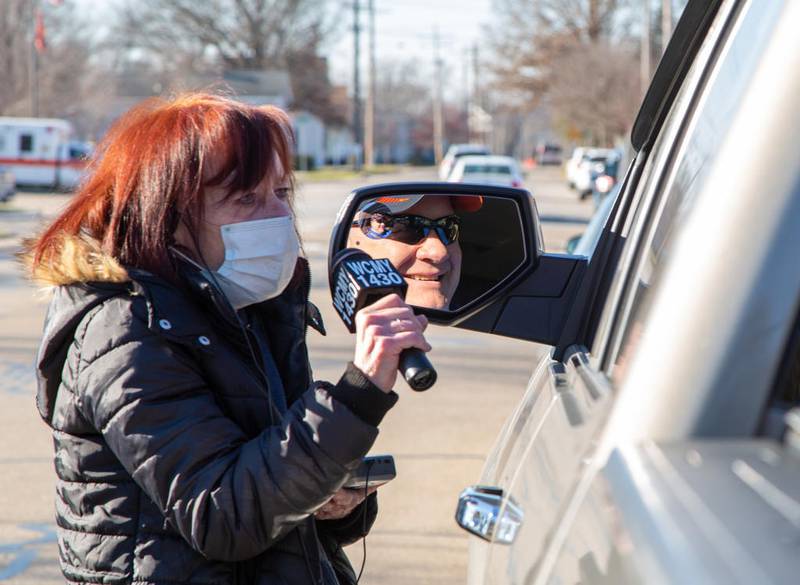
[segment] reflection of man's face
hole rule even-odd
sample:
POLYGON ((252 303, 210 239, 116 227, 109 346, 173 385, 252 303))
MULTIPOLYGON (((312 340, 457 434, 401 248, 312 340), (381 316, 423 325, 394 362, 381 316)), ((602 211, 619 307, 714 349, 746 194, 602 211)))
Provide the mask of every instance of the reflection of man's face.
MULTIPOLYGON (((408 285, 406 300, 409 305, 438 309, 447 309, 460 280, 462 252, 458 241, 444 245, 432 228, 426 237, 416 244, 407 244, 387 238, 383 239, 373 239, 366 236, 359 227, 353 227, 350 231, 347 246, 360 249, 374 258, 388 258, 405 279, 408 285)), ((431 219, 438 219, 455 213, 448 196, 426 196, 421 201, 401 214, 422 216, 431 219)), ((377 225, 373 222, 371 226, 376 233, 383 233, 383 224, 377 225)))

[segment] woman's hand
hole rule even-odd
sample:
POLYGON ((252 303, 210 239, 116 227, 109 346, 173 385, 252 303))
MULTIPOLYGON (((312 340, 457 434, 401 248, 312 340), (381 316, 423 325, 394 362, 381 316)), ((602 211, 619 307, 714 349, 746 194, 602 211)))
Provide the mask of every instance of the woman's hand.
POLYGON ((400 353, 405 349, 415 347, 423 351, 430 351, 431 347, 424 338, 423 333, 428 323, 426 316, 414 314, 412 309, 396 293, 384 297, 359 311, 356 315, 356 343, 354 365, 359 368, 370 381, 385 392, 391 391, 396 380, 400 353))
MULTIPOLYGON (((315 517, 319 520, 335 520, 343 518, 347 516, 359 505, 365 500, 365 491, 362 489, 354 489, 342 488, 334 494, 332 498, 318 510, 315 513, 315 517)), ((366 494, 368 495, 374 493, 378 488, 376 486, 367 489, 366 494)))

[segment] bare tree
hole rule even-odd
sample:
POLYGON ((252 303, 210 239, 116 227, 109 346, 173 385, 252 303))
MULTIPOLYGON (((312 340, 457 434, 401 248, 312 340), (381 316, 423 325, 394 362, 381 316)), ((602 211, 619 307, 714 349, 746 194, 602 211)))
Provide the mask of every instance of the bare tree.
POLYGON ((431 84, 420 78, 419 72, 421 64, 415 60, 393 61, 385 60, 380 62, 377 70, 375 108, 375 140, 376 150, 380 151, 387 148, 407 132, 413 147, 417 151, 432 147, 433 143, 431 114, 432 108, 431 84))
POLYGON ((626 0, 495 0, 496 20, 488 31, 493 58, 488 62, 494 77, 494 87, 505 108, 520 112, 529 111, 545 103, 562 125, 575 129, 587 139, 600 142, 610 141, 625 130, 624 124, 629 123, 638 102, 639 93, 621 94, 630 89, 631 80, 635 81, 637 70, 632 46, 626 39, 629 12, 625 11, 626 0))
POLYGON ((493 53, 492 68, 500 87, 528 94, 526 98, 537 97, 546 91, 552 71, 551 64, 556 57, 568 48, 595 43, 612 37, 619 14, 621 0, 495 0, 496 21, 489 29, 489 43, 493 53))
POLYGON ((622 3, 620 0, 538 0, 534 5, 534 17, 544 32, 562 33, 580 43, 595 43, 603 39, 608 39, 613 35, 619 9, 622 3))
POLYGON ((327 62, 318 55, 334 29, 336 13, 327 0, 203 0, 128 0, 121 8, 117 35, 124 40, 123 52, 138 54, 157 67, 171 72, 212 70, 222 68, 251 69, 287 69, 291 75, 296 101, 293 107, 307 109, 329 121, 336 121, 336 113, 330 102, 330 86, 327 80, 327 62))
POLYGON ((160 57, 167 54, 191 55, 201 61, 210 56, 220 59, 226 66, 242 68, 258 68, 285 66, 287 56, 294 52, 317 48, 330 28, 330 15, 324 0, 206 0, 200 3, 193 0, 130 0, 121 8, 120 31, 129 45, 153 51, 160 57))
POLYGON ((640 102, 638 67, 635 51, 630 48, 615 46, 605 42, 598 42, 590 45, 578 47, 566 51, 554 59, 551 79, 547 97, 555 115, 557 125, 567 130, 567 134, 581 134, 585 142, 601 145, 611 145, 617 137, 626 133, 632 124, 634 115, 640 102))
POLYGON ((86 27, 83 18, 76 10, 75 4, 67 0, 56 7, 42 3, 43 45, 34 55, 33 33, 35 17, 34 4, 28 0, 4 0, 0 5, 0 54, 4 71, 4 81, 0 86, 0 113, 11 115, 31 115, 34 109, 31 100, 31 81, 36 83, 38 99, 37 114, 44 116, 66 117, 77 120, 86 104, 86 98, 93 75, 91 40, 85 34, 86 27), (35 74, 33 75, 32 59, 35 55, 36 62, 35 74))
POLYGON ((314 113, 328 123, 339 126, 349 126, 350 120, 345 111, 332 101, 333 88, 328 75, 328 66, 327 59, 316 54, 310 49, 306 51, 294 51, 287 58, 288 69, 290 73, 293 96, 292 107, 301 110, 306 110, 314 113))
POLYGON ((31 3, 25 0, 7 0, 0 4, 0 58, 2 65, 4 82, 0 84, 0 113, 13 114, 22 114, 25 107, 30 107, 26 102, 29 92, 30 52, 32 48, 31 34, 34 15, 31 3))
POLYGON ((413 116, 417 116, 431 109, 431 90, 430 83, 425 79, 421 78, 419 73, 421 66, 420 62, 416 60, 395 61, 383 60, 377 70, 378 77, 376 81, 376 106, 378 114, 393 113, 401 113, 413 116))

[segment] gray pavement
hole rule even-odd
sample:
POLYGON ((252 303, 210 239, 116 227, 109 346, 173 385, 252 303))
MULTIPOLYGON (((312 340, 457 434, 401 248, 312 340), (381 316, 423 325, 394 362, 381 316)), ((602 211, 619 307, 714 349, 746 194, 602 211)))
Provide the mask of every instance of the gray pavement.
MULTIPOLYGON (((427 393, 415 393, 400 387, 401 400, 385 420, 373 452, 394 454, 399 477, 381 489, 381 514, 367 542, 367 563, 362 583, 401 584, 465 583, 468 537, 453 521, 456 498, 462 488, 478 481, 483 461, 501 427, 524 390, 536 360, 546 348, 535 344, 447 328, 431 327, 428 338, 434 348, 430 356, 439 372, 439 383, 427 393)), ((35 585, 63 582, 58 569, 53 517, 54 480, 51 436, 35 410, 33 365, 47 299, 22 280, 13 256, 21 237, 31 235, 69 200, 67 195, 19 194, 12 203, 17 212, 0 210, 0 442, 0 582, 35 585)), ((408 169, 394 175, 382 175, 359 180, 300 184, 297 207, 306 252, 312 264, 312 300, 322 310, 329 333, 327 337, 309 332, 310 355, 316 378, 336 380, 352 354, 353 342, 331 308, 326 275, 327 242, 337 209, 351 189, 368 183, 435 179, 434 169, 408 169)), ((581 202, 565 187, 560 168, 532 170, 527 179, 542 217, 547 250, 562 251, 565 240, 581 231, 591 214, 591 202, 581 202)), ((361 542, 347 550, 356 568, 361 564, 361 542)))

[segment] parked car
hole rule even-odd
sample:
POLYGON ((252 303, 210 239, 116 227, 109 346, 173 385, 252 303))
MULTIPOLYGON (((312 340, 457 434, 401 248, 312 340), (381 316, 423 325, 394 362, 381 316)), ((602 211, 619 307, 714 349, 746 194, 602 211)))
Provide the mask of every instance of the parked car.
POLYGON ((480 478, 457 498, 456 521, 472 535, 468 573, 469 585, 675 583, 796 584, 800 569, 800 294, 800 147, 800 34, 800 3, 789 0, 689 0, 652 79, 630 136, 634 155, 590 257, 544 253, 536 205, 525 190, 466 184, 401 184, 374 186, 351 194, 333 233, 332 256, 346 244, 354 215, 368 198, 409 203, 407 195, 448 197, 438 208, 452 209, 460 222, 458 237, 462 299, 447 309, 418 308, 431 322, 546 344, 551 350, 533 368, 530 384, 491 450, 480 478))
POLYGON ((591 183, 591 193, 595 209, 599 208, 602 201, 610 195, 614 191, 618 185, 618 176, 621 157, 617 156, 613 156, 608 158, 601 168, 598 168, 591 183))
POLYGON ((491 152, 487 145, 480 144, 454 144, 449 147, 447 152, 443 158, 438 171, 440 180, 447 180, 454 166, 457 159, 463 156, 476 155, 489 155, 491 152))
POLYGON ((562 148, 560 145, 553 143, 544 143, 537 146, 534 153, 534 157, 538 165, 562 165, 562 148))
POLYGON ((11 170, 4 166, 0 166, 0 202, 6 202, 12 198, 16 192, 16 182, 14 174, 11 170))
POLYGON ((576 183, 579 170, 582 164, 592 158, 597 159, 593 162, 602 162, 610 149, 604 149, 588 146, 581 146, 575 148, 566 163, 565 170, 568 186, 572 189, 576 188, 576 183))
POLYGON ((591 195, 594 181, 597 177, 604 173, 607 164, 612 164, 620 158, 619 153, 612 149, 601 149, 597 148, 584 151, 581 161, 579 162, 573 175, 574 187, 582 200, 591 195))
POLYGON ((570 189, 574 189, 575 187, 574 177, 577 171, 578 164, 582 161, 584 153, 589 147, 576 147, 573 151, 565 166, 565 171, 568 185, 570 189))
POLYGON ((515 187, 521 187, 523 183, 523 176, 519 165, 515 159, 511 157, 494 155, 490 156, 470 156, 459 157, 448 179, 449 182, 458 182, 481 183, 495 185, 503 185, 515 187))

